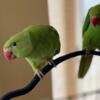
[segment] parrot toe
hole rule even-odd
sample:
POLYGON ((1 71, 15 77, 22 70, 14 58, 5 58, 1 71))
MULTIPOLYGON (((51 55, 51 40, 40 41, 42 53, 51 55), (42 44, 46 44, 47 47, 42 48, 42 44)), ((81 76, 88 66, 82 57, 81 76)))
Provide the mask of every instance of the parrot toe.
POLYGON ((38 76, 40 80, 43 79, 44 75, 40 70, 36 69, 35 74, 33 74, 38 76))

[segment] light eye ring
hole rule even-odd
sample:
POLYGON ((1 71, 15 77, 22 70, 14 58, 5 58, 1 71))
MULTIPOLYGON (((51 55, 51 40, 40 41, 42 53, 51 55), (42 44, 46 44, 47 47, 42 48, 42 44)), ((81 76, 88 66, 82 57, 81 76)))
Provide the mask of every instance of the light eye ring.
POLYGON ((16 42, 13 42, 12 45, 13 48, 17 47, 16 46, 16 42))

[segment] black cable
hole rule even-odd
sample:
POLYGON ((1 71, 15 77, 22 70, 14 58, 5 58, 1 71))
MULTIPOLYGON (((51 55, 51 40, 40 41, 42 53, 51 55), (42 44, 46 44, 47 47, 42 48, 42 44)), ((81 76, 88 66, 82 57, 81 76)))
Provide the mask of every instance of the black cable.
MULTIPOLYGON (((71 58, 81 55, 96 55, 100 56, 100 52, 99 51, 95 51, 91 50, 88 52, 85 50, 81 50, 83 51, 78 51, 67 54, 63 56, 57 58, 52 61, 56 64, 55 65, 55 66, 54 65, 54 64, 49 64, 47 65, 41 70, 44 75, 46 75, 50 70, 57 65, 62 62, 71 58)), ((3 96, 2 96, 0 100, 9 100, 15 97, 16 97, 27 94, 28 93, 39 83, 40 79, 36 74, 35 76, 31 81, 31 82, 24 87, 20 89, 15 90, 7 93, 3 96)))

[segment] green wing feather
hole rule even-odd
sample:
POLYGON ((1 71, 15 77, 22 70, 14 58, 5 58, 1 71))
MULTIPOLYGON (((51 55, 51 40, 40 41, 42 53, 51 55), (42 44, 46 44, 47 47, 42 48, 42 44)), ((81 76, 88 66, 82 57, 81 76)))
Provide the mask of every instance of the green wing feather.
POLYGON ((83 31, 82 32, 84 37, 84 34, 87 30, 89 26, 90 22, 90 18, 89 11, 91 10, 89 10, 85 19, 83 26, 83 31))

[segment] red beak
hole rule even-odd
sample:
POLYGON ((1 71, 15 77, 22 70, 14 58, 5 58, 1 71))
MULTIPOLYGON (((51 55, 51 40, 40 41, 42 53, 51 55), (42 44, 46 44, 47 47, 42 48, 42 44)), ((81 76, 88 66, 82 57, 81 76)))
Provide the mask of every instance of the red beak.
POLYGON ((100 25, 100 18, 96 16, 92 16, 91 18, 91 22, 94 27, 97 25, 100 25))
POLYGON ((16 57, 9 49, 5 48, 4 47, 3 52, 5 59, 10 60, 17 58, 16 57))

